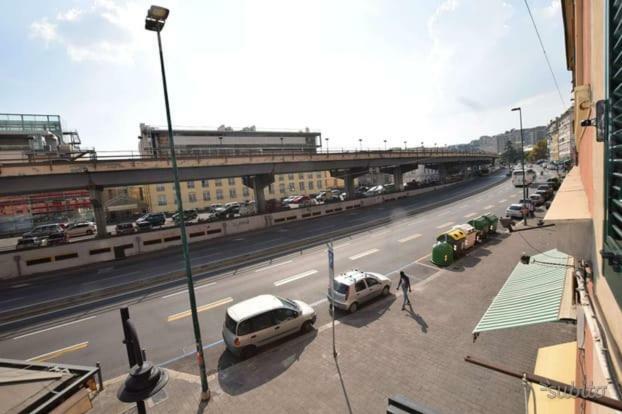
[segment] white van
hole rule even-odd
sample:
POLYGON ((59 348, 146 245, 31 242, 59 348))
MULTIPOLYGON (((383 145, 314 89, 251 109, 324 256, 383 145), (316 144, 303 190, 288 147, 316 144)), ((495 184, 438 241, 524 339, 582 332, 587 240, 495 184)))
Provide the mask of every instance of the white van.
POLYGON ((289 335, 300 332, 308 332, 312 330, 317 317, 313 308, 302 301, 287 299, 272 295, 260 295, 236 304, 227 309, 222 333, 227 349, 236 356, 247 357, 255 353, 258 347, 268 344, 289 335))

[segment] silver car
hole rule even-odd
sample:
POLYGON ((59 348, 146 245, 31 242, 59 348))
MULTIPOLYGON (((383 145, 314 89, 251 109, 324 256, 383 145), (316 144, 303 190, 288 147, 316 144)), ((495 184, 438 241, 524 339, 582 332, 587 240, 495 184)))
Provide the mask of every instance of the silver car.
POLYGON ((523 212, 524 208, 522 204, 511 204, 506 210, 506 217, 512 218, 515 219, 522 219, 524 218, 524 214, 523 212))
POLYGON ((227 309, 222 333, 227 349, 236 356, 247 357, 255 353, 257 348, 298 332, 307 332, 311 331, 316 320, 316 314, 313 308, 302 301, 287 299, 272 295, 260 295, 236 304, 227 309))
POLYGON ((355 270, 336 276, 334 282, 334 300, 331 296, 331 291, 329 288, 327 296, 328 300, 334 307, 352 312, 356 312, 359 306, 378 296, 386 296, 390 293, 391 280, 385 276, 377 273, 363 272, 356 270, 355 270))

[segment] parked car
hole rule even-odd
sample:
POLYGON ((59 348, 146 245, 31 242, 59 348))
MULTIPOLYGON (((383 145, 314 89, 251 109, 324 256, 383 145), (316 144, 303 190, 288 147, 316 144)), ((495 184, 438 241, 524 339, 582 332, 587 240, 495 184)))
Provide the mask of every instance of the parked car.
POLYGON ((544 205, 545 201, 546 201, 542 195, 537 193, 529 195, 529 199, 536 205, 534 206, 540 206, 544 205))
POLYGON ((254 201, 250 201, 239 205, 239 210, 238 212, 240 216, 247 216, 256 214, 256 208, 255 203, 254 201))
POLYGON ((68 238, 77 237, 95 234, 96 230, 94 223, 90 222, 77 222, 68 225, 65 230, 68 238))
POLYGON ((519 220, 524 218, 524 213, 525 207, 521 204, 511 204, 506 210, 506 217, 509 217, 515 219, 519 219, 519 220))
POLYGON ((551 178, 547 179, 547 184, 548 184, 556 191, 558 190, 561 184, 560 180, 558 178, 554 177, 555 178, 551 178))
POLYGON ((43 239, 36 237, 34 237, 24 238, 23 237, 17 240, 16 249, 20 250, 23 249, 27 249, 41 247, 43 239))
POLYGON ((382 185, 378 185, 369 189, 364 193, 366 197, 374 196, 382 194, 385 192, 384 186, 382 185))
POLYGON ((148 213, 137 219, 135 223, 139 229, 147 229, 153 227, 158 227, 164 225, 166 221, 165 213, 148 213))
POLYGON ((117 235, 130 234, 135 232, 136 230, 135 224, 131 222, 126 222, 128 223, 120 223, 115 226, 115 234, 117 235))
MULTIPOLYGON (((22 240, 22 246, 27 246, 32 245, 32 247, 45 246, 67 243, 67 236, 64 229, 58 224, 39 225, 29 232, 23 234, 20 240, 22 240), (30 239, 38 239, 36 240, 28 240, 30 239)), ((20 244, 18 240, 18 245, 20 244)))
POLYGON ((351 313, 356 311, 359 306, 378 296, 386 296, 390 293, 391 280, 385 276, 377 273, 363 272, 357 270, 353 270, 336 276, 334 282, 334 298, 331 297, 331 289, 328 290, 327 297, 330 304, 335 307, 341 309, 346 310, 351 313))
POLYGON ((239 214, 240 206, 238 205, 229 205, 227 208, 227 206, 217 209, 216 210, 214 214, 216 219, 230 219, 235 217, 239 214))
MULTIPOLYGON (((184 210, 183 215, 184 222, 186 222, 197 219, 198 217, 198 213, 196 209, 191 209, 193 210, 184 210)), ((180 217, 179 213, 175 213, 172 217, 175 223, 179 223, 179 217, 180 217)))
POLYGON ((547 195, 547 199, 549 199, 553 197, 554 192, 553 187, 547 184, 541 184, 540 186, 539 184, 536 190, 545 192, 547 195))
POLYGON ((232 354, 243 357, 247 357, 253 354, 260 347, 290 335, 300 332, 308 332, 312 330, 317 317, 313 308, 302 301, 287 299, 272 295, 260 295, 236 304, 227 309, 223 326, 222 334, 226 347, 232 354))
POLYGON ((522 199, 517 203, 524 206, 529 210, 530 216, 533 216, 534 212, 535 212, 536 206, 532 200, 530 199, 522 199))
POLYGON ((548 201, 552 198, 552 194, 545 190, 535 190, 537 191, 533 194, 538 194, 544 198, 546 200, 544 201, 548 201))

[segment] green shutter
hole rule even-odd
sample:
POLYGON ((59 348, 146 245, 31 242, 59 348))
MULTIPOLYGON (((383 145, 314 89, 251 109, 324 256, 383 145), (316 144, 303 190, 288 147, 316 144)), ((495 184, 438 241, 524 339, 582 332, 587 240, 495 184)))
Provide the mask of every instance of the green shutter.
POLYGON ((607 76, 608 112, 606 131, 605 160, 605 212, 603 257, 605 256, 603 273, 617 300, 622 307, 622 263, 618 263, 622 257, 622 0, 609 1, 607 36, 606 40, 607 50, 607 76))

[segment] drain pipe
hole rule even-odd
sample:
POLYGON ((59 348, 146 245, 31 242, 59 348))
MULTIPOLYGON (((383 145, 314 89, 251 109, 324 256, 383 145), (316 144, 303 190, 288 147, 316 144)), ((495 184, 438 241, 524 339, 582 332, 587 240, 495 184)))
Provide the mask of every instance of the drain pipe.
POLYGON ((610 363, 606 343, 606 337, 601 334, 600 326, 585 284, 585 270, 586 266, 583 261, 582 264, 575 272, 575 276, 577 281, 577 290, 579 294, 579 304, 584 314, 585 318, 585 322, 592 334, 595 346, 594 350, 598 360, 598 362, 607 382, 607 394, 611 397, 619 400, 621 393, 615 380, 615 376, 610 368, 610 363))

